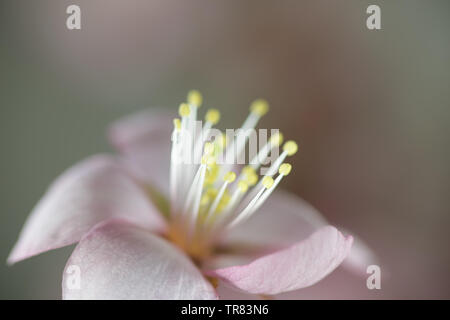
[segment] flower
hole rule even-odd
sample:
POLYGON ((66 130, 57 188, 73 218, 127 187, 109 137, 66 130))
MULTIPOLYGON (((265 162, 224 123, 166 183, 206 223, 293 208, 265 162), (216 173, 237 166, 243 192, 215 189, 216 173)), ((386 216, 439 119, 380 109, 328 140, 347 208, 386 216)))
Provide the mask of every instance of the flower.
MULTIPOLYGON (((31 213, 8 259, 10 264, 52 249, 78 243, 67 263, 63 276, 63 299, 204 299, 229 298, 234 290, 254 295, 268 296, 293 291, 310 286, 324 278, 344 261, 359 271, 372 256, 357 240, 355 254, 350 254, 353 237, 344 235, 325 221, 314 209, 302 200, 278 189, 274 192, 281 180, 290 173, 292 167, 284 160, 297 152, 297 144, 290 140, 283 145, 283 151, 258 182, 257 172, 264 158, 282 143, 282 133, 274 134, 259 152, 258 157, 236 175, 238 166, 218 162, 219 156, 234 150, 238 155, 244 149, 248 138, 245 130, 239 131, 228 144, 224 135, 219 134, 214 141, 206 142, 194 132, 198 109, 202 103, 202 96, 196 91, 190 91, 186 103, 181 104, 179 111, 181 119, 175 119, 173 130, 169 124, 171 120, 167 114, 145 111, 114 123, 110 128, 109 135, 112 144, 118 148, 120 156, 96 155, 82 161, 62 174, 52 185, 31 213), (74 265, 79 269, 80 285, 75 287, 69 285, 74 265)), ((249 116, 241 129, 252 129, 269 108, 265 100, 257 100, 251 106, 249 116)), ((213 108, 206 113, 206 124, 200 128, 202 133, 210 133, 221 114, 213 108)))

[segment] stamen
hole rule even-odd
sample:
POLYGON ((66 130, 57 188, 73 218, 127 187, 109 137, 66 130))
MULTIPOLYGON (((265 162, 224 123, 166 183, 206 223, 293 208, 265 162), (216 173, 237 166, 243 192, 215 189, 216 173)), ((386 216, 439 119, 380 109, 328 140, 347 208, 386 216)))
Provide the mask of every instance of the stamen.
MULTIPOLYGON (((239 157, 243 150, 246 144, 249 137, 249 133, 256 125, 261 117, 267 113, 269 108, 268 102, 262 99, 258 99, 253 102, 250 107, 250 113, 235 137, 227 148, 226 152, 227 156, 230 151, 232 156, 233 161, 239 157)), ((226 170, 230 169, 230 164, 226 165, 226 170)))
POLYGON ((205 156, 202 160, 201 169, 199 178, 195 187, 194 196, 194 201, 190 216, 189 235, 193 235, 196 224, 197 219, 199 215, 200 199, 201 201, 203 187, 207 166, 211 164, 214 160, 209 156, 205 156))
POLYGON ((220 112, 216 109, 209 109, 205 117, 205 124, 202 129, 202 131, 199 137, 197 137, 194 148, 195 154, 195 163, 198 163, 197 162, 201 156, 201 148, 206 139, 208 139, 209 134, 211 129, 213 125, 217 124, 220 119, 220 112))
POLYGON ((279 132, 272 135, 270 139, 241 171, 236 184, 232 185, 236 178, 236 174, 229 170, 244 149, 250 136, 247 132, 255 127, 260 118, 268 111, 268 103, 264 100, 255 100, 250 107, 250 114, 244 122, 240 131, 231 141, 227 141, 227 136, 223 134, 216 136, 213 142, 204 141, 209 138, 211 128, 220 121, 220 112, 215 109, 209 109, 205 116, 205 121, 198 135, 196 130, 197 109, 203 104, 203 99, 199 91, 193 90, 188 93, 187 102, 180 105, 179 110, 180 119, 173 119, 170 178, 171 231, 174 235, 174 241, 184 247, 192 256, 201 257, 207 254, 209 247, 223 231, 245 221, 260 208, 280 182, 291 170, 291 165, 283 163, 286 157, 295 154, 298 148, 294 141, 289 141, 284 144, 282 153, 268 169, 266 174, 262 180, 258 181, 257 171, 265 161, 274 148, 278 148, 283 143, 283 135, 279 132), (221 165, 217 158, 223 154, 227 155, 229 151, 233 151, 233 162, 221 165), (278 174, 274 181, 273 177, 278 170, 278 174), (224 181, 220 182, 219 177, 224 181))
POLYGON ((198 158, 195 150, 197 138, 196 122, 197 116, 197 110, 202 104, 202 96, 200 92, 196 90, 191 90, 187 96, 187 102, 190 109, 190 113, 188 117, 188 126, 187 131, 189 135, 185 142, 186 144, 184 147, 186 151, 185 162, 187 165, 184 171, 185 182, 188 186, 192 181, 194 172, 198 162, 200 154, 198 158))
POLYGON ((236 178, 236 174, 234 172, 230 171, 225 174, 224 178, 224 182, 221 188, 220 188, 219 192, 209 210, 207 214, 207 218, 211 219, 213 214, 216 210, 228 185, 229 184, 233 182, 236 178))
POLYGON ((298 146, 296 142, 291 140, 287 142, 286 142, 284 146, 283 147, 283 151, 287 152, 288 155, 291 156, 295 154, 298 150, 298 146))
POLYGON ((277 132, 279 133, 274 134, 264 146, 258 153, 258 154, 254 156, 250 162, 250 165, 255 171, 258 170, 261 165, 265 161, 269 154, 272 149, 277 147, 281 145, 283 141, 283 136, 281 132, 277 132))
POLYGON ((202 194, 200 201, 200 209, 199 215, 200 217, 204 216, 205 212, 207 208, 210 203, 211 199, 209 195, 207 194, 202 194))
POLYGON ((278 172, 280 173, 274 181, 273 186, 266 191, 260 198, 255 205, 253 209, 252 213, 258 210, 260 207, 272 193, 281 181, 283 177, 288 175, 291 171, 292 167, 291 165, 287 163, 283 163, 280 167, 278 172))
POLYGON ((189 104, 194 106, 199 107, 202 105, 203 99, 201 93, 197 90, 192 90, 188 92, 187 100, 189 104))
POLYGON ((239 223, 248 218, 253 212, 253 208, 265 190, 269 189, 273 186, 274 182, 273 178, 269 176, 265 176, 262 180, 262 187, 253 199, 242 212, 238 214, 234 220, 227 226, 227 228, 231 228, 235 226, 239 223))
POLYGON ((202 161, 202 163, 199 167, 195 175, 191 186, 188 192, 185 203, 183 209, 183 215, 187 215, 187 214, 195 195, 198 190, 200 175, 201 177, 202 173, 206 167, 206 162, 202 161))
POLYGON ((269 142, 270 142, 272 147, 277 147, 282 144, 284 138, 282 133, 280 132, 278 132, 272 136, 271 137, 269 142))
POLYGON ((214 150, 214 145, 211 143, 205 143, 204 150, 204 154, 207 155, 211 156, 213 154, 214 150))
POLYGON ((260 117, 264 115, 268 112, 269 108, 268 102, 266 100, 262 99, 257 99, 252 103, 250 108, 251 112, 259 116, 260 117))
POLYGON ((195 141, 195 129, 197 114, 197 110, 202 104, 203 99, 201 94, 199 91, 195 90, 190 90, 187 96, 187 101, 191 109, 190 120, 190 125, 189 125, 192 136, 192 140, 195 141))
MULTIPOLYGON (((277 171, 279 167, 283 162, 286 158, 287 156, 291 156, 295 154, 298 150, 298 147, 295 141, 290 140, 286 142, 283 146, 283 151, 281 154, 268 169, 265 175, 268 176, 272 177, 277 171)), ((256 187, 247 195, 246 200, 252 199, 260 188, 262 183, 262 181, 260 181, 256 187)))
MULTIPOLYGON (((258 99, 253 102, 250 107, 250 113, 249 115, 243 124, 241 128, 242 130, 242 134, 247 134, 246 130, 247 131, 254 128, 261 117, 267 113, 269 108, 267 101, 260 99, 258 99)), ((238 154, 241 148, 237 148, 238 154)), ((235 140, 239 141, 238 139, 235 140)))
POLYGON ((180 119, 176 118, 173 120, 174 126, 174 130, 172 134, 172 144, 171 155, 170 178, 170 187, 171 211, 171 215, 175 215, 178 210, 177 191, 178 182, 177 179, 177 173, 179 158, 179 137, 181 129, 181 123, 180 119))
POLYGON ((266 175, 273 176, 276 172, 278 168, 283 162, 286 158, 287 156, 291 156, 295 154, 298 150, 298 147, 296 142, 291 140, 286 142, 283 146, 283 152, 272 165, 269 169, 266 175))
POLYGON ((209 109, 206 114, 205 116, 205 120, 213 125, 217 124, 219 122, 220 118, 220 114, 219 110, 215 109, 209 109))
MULTIPOLYGON (((178 152, 177 161, 177 198, 183 198, 186 196, 186 192, 189 186, 190 181, 188 173, 186 169, 188 160, 191 156, 190 140, 189 121, 189 117, 191 113, 191 109, 187 103, 181 103, 178 111, 181 118, 181 129, 179 135, 179 140, 177 154, 178 152)), ((177 204, 182 204, 182 200, 176 200, 177 204)), ((180 208, 180 206, 176 205, 174 206, 178 211, 180 208)))
POLYGON ((201 194, 201 189, 202 191, 204 178, 202 180, 201 178, 205 173, 206 168, 207 164, 211 162, 211 154, 214 149, 213 145, 210 143, 206 143, 204 149, 204 155, 202 159, 202 162, 197 171, 195 175, 191 186, 187 194, 186 200, 183 209, 183 215, 187 215, 188 211, 192 204, 192 202, 199 193, 201 194))
POLYGON ((249 186, 254 186, 258 181, 258 175, 255 173, 251 173, 253 174, 249 174, 246 178, 246 181, 249 186))
POLYGON ((175 130, 179 132, 181 129, 181 122, 179 118, 175 118, 173 121, 174 127, 175 130))
POLYGON ((249 186, 254 186, 258 181, 258 176, 252 166, 245 166, 242 170, 241 175, 245 181, 249 186))
POLYGON ((183 159, 183 163, 186 163, 186 157, 188 156, 186 148, 186 144, 188 143, 189 137, 189 123, 188 123, 191 112, 189 105, 185 103, 181 103, 179 107, 179 114, 182 118, 181 123, 181 133, 180 137, 181 147, 181 154, 183 159))
POLYGON ((184 119, 190 115, 190 110, 191 112, 189 105, 185 103, 181 103, 179 107, 179 115, 184 119))
POLYGON ((217 179, 220 167, 215 163, 209 167, 209 169, 206 174, 205 181, 205 186, 212 186, 216 180, 217 179))
POLYGON ((214 222, 215 222, 215 226, 218 226, 223 222, 230 217, 230 215, 236 207, 243 196, 247 191, 249 187, 249 185, 244 181, 239 181, 236 189, 233 193, 231 197, 230 201, 225 208, 217 218, 214 222))

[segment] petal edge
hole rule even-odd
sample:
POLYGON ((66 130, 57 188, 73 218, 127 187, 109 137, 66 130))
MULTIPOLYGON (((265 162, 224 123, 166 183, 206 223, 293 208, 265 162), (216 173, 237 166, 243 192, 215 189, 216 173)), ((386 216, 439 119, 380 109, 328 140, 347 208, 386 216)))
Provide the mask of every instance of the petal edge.
POLYGON ((77 246, 68 261, 64 272, 62 286, 64 299, 205 299, 216 299, 217 295, 211 285, 189 259, 180 250, 161 238, 143 229, 121 220, 111 220, 100 224, 86 235, 77 246), (79 285, 74 287, 71 279, 73 266, 78 269, 80 278, 79 285))
POLYGON ((349 252, 353 241, 351 236, 345 237, 335 228, 331 226, 327 226, 320 229, 305 240, 284 249, 257 259, 246 265, 229 267, 208 272, 208 274, 218 277, 230 285, 238 289, 249 293, 258 294, 268 294, 272 295, 295 290, 310 286, 321 280, 341 264, 349 252))
POLYGON ((126 174, 118 160, 112 156, 106 155, 96 155, 82 161, 67 170, 56 179, 28 217, 16 243, 6 262, 11 264, 46 251, 58 248, 75 243, 90 229, 100 221, 114 217, 121 217, 138 223, 152 230, 162 230, 164 226, 164 221, 140 187, 126 174))

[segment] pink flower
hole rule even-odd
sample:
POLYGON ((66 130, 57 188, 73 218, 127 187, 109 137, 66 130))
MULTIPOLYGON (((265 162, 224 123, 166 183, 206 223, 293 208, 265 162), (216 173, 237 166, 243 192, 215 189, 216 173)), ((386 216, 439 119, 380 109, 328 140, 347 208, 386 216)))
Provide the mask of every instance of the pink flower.
MULTIPOLYGON (((344 261, 355 270, 361 271, 373 257, 358 240, 355 244, 357 251, 351 254, 353 237, 345 236, 334 227, 328 225, 323 217, 307 203, 293 195, 275 189, 282 178, 289 174, 291 167, 283 160, 298 150, 293 141, 284 144, 282 153, 258 184, 256 174, 261 162, 244 168, 236 181, 236 175, 225 168, 236 168, 217 164, 217 155, 226 151, 232 143, 239 151, 242 147, 236 138, 226 146, 222 138, 205 144, 185 133, 190 131, 202 99, 198 92, 191 92, 186 103, 180 107, 181 120, 175 120, 175 129, 170 126, 172 119, 166 114, 153 111, 145 111, 119 121, 111 126, 109 136, 113 145, 119 149, 121 156, 97 155, 82 161, 66 171, 54 182, 28 218, 17 242, 8 259, 11 264, 46 251, 78 243, 67 264, 63 276, 63 299, 204 299, 231 298, 235 292, 246 293, 250 299, 256 295, 275 295, 308 287, 323 279, 344 261), (196 143, 200 143, 200 153, 192 152, 201 162, 197 165, 175 161, 185 155, 186 147, 195 150, 196 143), (80 286, 74 288, 67 285, 73 265, 80 269, 80 286)), ((267 110, 267 105, 262 99, 252 104, 250 116, 242 127, 252 129, 267 110)), ((219 112, 211 109, 206 116, 206 130, 219 120, 219 112)), ((282 134, 269 140, 266 152, 282 143, 282 134)))

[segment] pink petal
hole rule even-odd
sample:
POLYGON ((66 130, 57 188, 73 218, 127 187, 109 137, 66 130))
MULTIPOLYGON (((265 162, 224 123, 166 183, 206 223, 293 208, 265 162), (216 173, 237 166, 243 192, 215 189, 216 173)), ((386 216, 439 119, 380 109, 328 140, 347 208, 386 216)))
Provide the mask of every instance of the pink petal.
MULTIPOLYGON (((301 198, 293 194, 278 190, 271 195, 263 206, 245 223, 232 230, 225 240, 226 245, 235 246, 235 245, 265 248, 268 252, 286 247, 304 239, 319 228, 329 224, 323 216, 314 208, 301 198)), ((367 266, 373 264, 377 264, 377 260, 376 256, 370 248, 358 237, 354 236, 354 242, 351 251, 343 265, 348 268, 353 272, 359 274, 365 274, 367 266)), ((241 264, 246 261, 244 256, 223 255, 217 257, 213 262, 219 267, 241 264)), ((345 230, 346 234, 354 234, 345 230)))
POLYGON ((307 239, 290 247, 260 258, 247 265, 225 268, 209 272, 210 275, 218 277, 238 289, 255 294, 275 294, 295 290, 313 285, 334 270, 345 258, 349 253, 353 239, 350 237, 345 237, 335 228, 331 226, 327 226, 320 229, 307 239))
MULTIPOLYGON (((358 277, 344 268, 340 267, 313 286, 271 296, 268 298, 279 300, 291 300, 344 299, 390 299, 392 294, 389 290, 369 290, 366 285, 366 278, 370 275, 366 274, 364 278, 358 277)), ((259 295, 253 295, 231 288, 220 280, 216 290, 220 300, 237 300, 262 299, 266 297, 259 295)))
MULTIPOLYGON (((373 265, 378 265, 380 263, 378 258, 374 252, 370 248, 363 240, 352 232, 352 236, 354 239, 353 245, 350 253, 343 263, 343 266, 351 271, 356 274, 363 276, 367 275, 366 271, 368 266, 373 265)), ((340 228, 344 233, 348 234, 349 232, 341 228, 340 228)))
POLYGON ((109 136, 111 143, 119 149, 126 149, 136 144, 147 143, 146 139, 152 139, 152 135, 153 135, 159 132, 171 132, 173 128, 173 121, 174 115, 172 115, 168 112, 157 108, 143 110, 138 112, 124 117, 114 122, 109 129, 109 136))
POLYGON ((155 109, 148 109, 126 117, 117 121, 111 125, 108 133, 111 143, 119 150, 133 175, 142 180, 155 187, 162 193, 167 194, 169 185, 169 173, 171 138, 171 134, 173 127, 173 120, 174 116, 167 112, 155 109))
POLYGON ((144 229, 117 220, 107 222, 98 226, 80 241, 67 263, 63 277, 63 299, 217 299, 216 293, 213 288, 196 267, 182 252, 168 242, 144 229), (80 277, 79 287, 74 279, 74 269, 80 277))
POLYGON ((268 250, 280 249, 293 244, 306 238, 320 227, 327 225, 326 220, 321 216, 319 212, 305 201, 293 194, 279 190, 276 190, 268 199, 264 204, 249 220, 235 228, 230 230, 225 239, 225 243, 229 245, 240 245, 262 247, 268 250))
POLYGON ((37 254, 77 242, 92 227, 100 221, 113 217, 122 217, 153 230, 162 230, 164 223, 160 215, 142 190, 125 172, 117 160, 110 156, 98 155, 87 159, 70 168, 55 181, 34 209, 27 220, 17 242, 8 259, 8 263, 13 263, 37 254))

